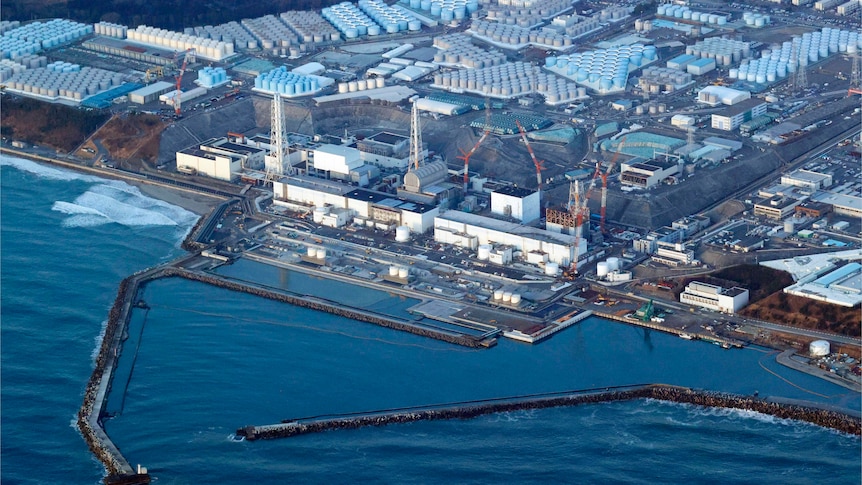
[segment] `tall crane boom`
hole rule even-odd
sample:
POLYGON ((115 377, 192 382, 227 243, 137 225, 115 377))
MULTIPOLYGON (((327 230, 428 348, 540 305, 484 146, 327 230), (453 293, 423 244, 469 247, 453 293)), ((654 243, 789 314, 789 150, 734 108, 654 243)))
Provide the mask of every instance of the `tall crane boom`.
POLYGON ((194 49, 188 49, 184 55, 181 67, 176 77, 176 94, 173 100, 175 109, 175 114, 178 118, 181 113, 181 85, 183 76, 189 62, 189 61, 194 59, 195 51, 194 49))
POLYGON ((490 133, 490 131, 487 127, 485 131, 470 151, 465 153, 462 149, 461 151, 462 155, 457 157, 459 159, 464 160, 463 188, 464 195, 466 195, 468 187, 469 177, 468 173, 469 169, 469 162, 470 158, 490 133))
POLYGON ((536 169, 537 180, 537 184, 539 192, 541 193, 542 187, 542 180, 541 171, 545 168, 542 161, 538 160, 534 153, 532 148, 528 141, 525 130, 519 121, 516 118, 515 122, 520 132, 522 138, 525 144, 536 169))
MULTIPOLYGON (((602 181, 601 206, 600 207, 600 230, 603 234, 606 232, 605 227, 605 223, 607 199, 608 188, 607 183, 608 176, 612 172, 620 152, 618 150, 614 155, 608 165, 606 171, 602 173, 601 177, 602 181)), ((625 142, 625 136, 620 140, 620 145, 625 142)))

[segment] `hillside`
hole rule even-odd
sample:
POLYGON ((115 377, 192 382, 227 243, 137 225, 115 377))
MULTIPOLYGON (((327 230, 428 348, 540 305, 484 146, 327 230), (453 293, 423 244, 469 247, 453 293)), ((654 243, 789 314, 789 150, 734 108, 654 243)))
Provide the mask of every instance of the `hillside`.
POLYGON ((0 132, 4 137, 52 147, 61 151, 69 152, 86 140, 88 136, 108 119, 108 114, 97 111, 88 111, 57 104, 44 103, 30 98, 16 98, 7 96, 3 98, 2 115, 2 122, 0 122, 0 132))

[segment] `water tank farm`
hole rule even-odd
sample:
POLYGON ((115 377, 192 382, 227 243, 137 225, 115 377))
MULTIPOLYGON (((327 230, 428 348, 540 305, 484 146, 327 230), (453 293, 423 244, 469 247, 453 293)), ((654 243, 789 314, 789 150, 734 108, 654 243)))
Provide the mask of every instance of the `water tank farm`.
POLYGON ((6 82, 7 89, 28 96, 51 100, 63 99, 75 102, 79 102, 87 97, 98 94, 123 84, 124 80, 122 74, 97 68, 81 67, 80 65, 57 61, 45 67, 25 70, 17 74, 13 74, 6 82))
POLYGON ((330 78, 320 76, 299 74, 287 70, 285 66, 280 67, 259 75, 255 77, 254 86, 255 91, 271 94, 277 92, 286 97, 292 97, 310 95, 318 92, 323 88, 330 85, 335 81, 330 78))
MULTIPOLYGON (((49 49, 76 40, 93 32, 93 26, 62 19, 54 19, 46 22, 33 22, 26 25, 10 28, 0 35, 0 58, 13 60, 20 57, 37 53, 45 49, 49 49)), ((14 23, 10 23, 6 26, 14 26, 14 23)))
POLYGON ((545 69, 570 79, 603 95, 625 91, 629 71, 648 65, 657 60, 656 48, 652 46, 645 46, 641 44, 633 44, 625 46, 593 51, 581 52, 565 56, 550 56, 545 59, 545 69))

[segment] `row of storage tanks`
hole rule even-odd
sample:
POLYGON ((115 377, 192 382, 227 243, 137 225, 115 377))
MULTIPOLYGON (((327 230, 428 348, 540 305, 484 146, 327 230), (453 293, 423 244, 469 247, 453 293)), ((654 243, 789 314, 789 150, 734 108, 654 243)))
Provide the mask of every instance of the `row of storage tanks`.
POLYGON ((652 30, 652 21, 648 20, 636 19, 634 25, 635 31, 642 32, 648 32, 652 30))
POLYGON ((769 15, 751 12, 743 12, 743 20, 747 26, 762 27, 771 24, 771 19, 769 15))
POLYGON ((284 65, 255 77, 254 86, 258 89, 269 92, 277 92, 284 95, 290 96, 308 94, 319 91, 321 87, 318 79, 313 77, 305 76, 288 71, 284 65))
POLYGON ((685 20, 689 20, 707 24, 726 25, 728 18, 726 15, 712 14, 693 11, 687 6, 668 4, 662 4, 657 7, 657 16, 671 17, 685 20))
MULTIPOLYGON (((246 19, 241 22, 260 41, 259 45, 264 49, 271 49, 279 47, 288 47, 299 44, 299 36, 278 18, 272 15, 268 15, 254 19, 246 19)), ((249 48, 256 48, 257 42, 253 43, 249 42, 249 48)))
POLYGON ((441 87, 452 91, 461 90, 470 91, 490 96, 507 98, 534 93, 541 94, 545 96, 547 102, 552 104, 585 96, 586 90, 567 80, 544 72, 527 63, 517 62, 483 69, 466 69, 454 72, 438 73, 434 75, 434 84, 441 87))
POLYGON ((396 277, 402 279, 407 279, 409 276, 409 269, 406 267, 402 267, 393 265, 389 267, 388 273, 389 271, 389 276, 394 278, 396 277))
POLYGON ((381 0, 359 0, 357 4, 361 10, 365 12, 368 16, 384 28, 387 33, 394 33, 389 26, 396 25, 399 31, 409 30, 414 32, 421 30, 422 23, 408 12, 394 6, 390 6, 381 0))
POLYGON ((13 76, 22 72, 28 69, 34 69, 47 66, 47 60, 46 56, 29 55, 20 57, 15 60, 5 59, 0 60, 0 82, 4 82, 13 76))
POLYGON ((133 30, 128 30, 127 35, 128 40, 143 44, 179 50, 195 49, 197 56, 210 60, 219 61, 235 54, 234 44, 196 36, 189 35, 149 26, 142 25, 133 30))
POLYGON ((467 35, 460 33, 456 33, 434 38, 434 46, 441 50, 434 55, 434 62, 438 63, 459 64, 469 68, 474 68, 479 69, 499 65, 506 63, 506 57, 504 53, 497 51, 487 51, 473 44, 467 35))
POLYGON ((227 74, 224 68, 207 66, 198 71, 197 80, 198 84, 204 87, 210 88, 225 83, 230 79, 227 74))
POLYGON ((706 39, 686 48, 686 54, 693 55, 697 57, 715 59, 717 66, 728 66, 739 62, 743 59, 751 56, 751 48, 748 42, 734 40, 724 38, 714 37, 706 39))
POLYGON ((433 17, 438 18, 445 22, 464 19, 480 9, 478 0, 400 0, 400 3, 404 4, 415 10, 419 10, 427 12, 433 17))
POLYGON ((519 305, 522 300, 521 294, 503 290, 499 289, 494 291, 493 295, 493 299, 494 303, 499 303, 515 305, 519 305))
POLYGON ((323 260, 327 258, 327 250, 324 248, 317 248, 308 246, 306 252, 307 256, 311 258, 323 260))
POLYGON ((545 63, 546 68, 554 70, 580 83, 597 83, 599 90, 606 91, 612 89, 624 88, 627 80, 630 64, 639 67, 654 61, 657 55, 655 46, 645 46, 641 44, 634 44, 630 46, 616 47, 611 49, 592 51, 557 57, 550 56, 546 58, 545 63))
POLYGON ((53 19, 47 22, 35 22, 16 28, 12 28, 0 35, 0 58, 14 59, 24 56, 34 54, 44 49, 52 48, 62 44, 76 40, 93 32, 93 27, 87 24, 83 24, 63 19, 53 19))
POLYGON ((505 25, 481 20, 477 20, 472 22, 470 30, 479 36, 504 44, 517 45, 531 43, 547 46, 560 47, 567 47, 572 45, 572 39, 568 36, 552 30, 546 30, 536 31, 526 28, 513 25, 505 25))
POLYGON ((94 24, 94 30, 95 34, 110 37, 124 39, 127 37, 128 27, 123 25, 102 21, 94 24))
POLYGON ((365 91, 363 90, 382 88, 386 86, 385 78, 382 77, 372 78, 365 80, 361 80, 338 83, 338 93, 342 94, 350 92, 365 91))
POLYGON ((59 61, 49 64, 45 68, 28 69, 9 78, 6 83, 9 88, 23 92, 54 98, 58 96, 76 100, 82 99, 123 84, 123 76, 115 72, 100 69, 80 66, 59 61))
POLYGON ((358 7, 348 2, 344 2, 322 9, 322 17, 327 20, 348 39, 353 39, 364 35, 376 36, 382 33, 396 33, 409 30, 416 31, 421 30, 421 23, 411 15, 406 14, 401 11, 388 6, 384 2, 361 0, 358 7))
POLYGON ((235 48, 252 49, 256 49, 259 45, 257 39, 237 21, 232 21, 227 23, 215 26, 209 25, 185 28, 183 32, 185 35, 197 37, 234 44, 235 48))
POLYGON ((642 104, 635 107, 635 113, 638 115, 647 114, 645 113, 654 114, 661 114, 667 112, 667 105, 663 103, 650 103, 646 104, 642 104))
POLYGON ((570 8, 572 3, 570 0, 548 0, 543 2, 524 7, 514 7, 499 5, 489 7, 486 18, 491 21, 509 25, 517 25, 523 27, 529 27, 539 24, 545 19, 563 12, 570 8))
POLYGON ((290 11, 280 14, 281 20, 297 33, 302 43, 320 43, 328 41, 336 41, 340 40, 340 34, 328 21, 315 11, 290 11))
POLYGON ((16 29, 20 27, 20 21, 15 20, 15 21, 6 20, 2 20, 0 23, 0 35, 4 34, 8 31, 16 29))

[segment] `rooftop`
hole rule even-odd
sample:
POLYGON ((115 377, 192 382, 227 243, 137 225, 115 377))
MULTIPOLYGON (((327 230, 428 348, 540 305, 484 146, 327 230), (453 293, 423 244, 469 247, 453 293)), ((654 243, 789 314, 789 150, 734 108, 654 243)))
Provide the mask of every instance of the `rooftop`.
POLYGON ((730 106, 718 114, 721 116, 732 117, 744 113, 761 105, 766 105, 766 102, 758 98, 749 98, 731 106, 730 106))
POLYGON ((524 198, 534 193, 534 191, 520 187, 514 186, 506 186, 494 190, 493 192, 501 194, 518 198, 524 198))

